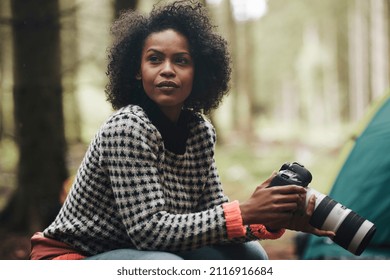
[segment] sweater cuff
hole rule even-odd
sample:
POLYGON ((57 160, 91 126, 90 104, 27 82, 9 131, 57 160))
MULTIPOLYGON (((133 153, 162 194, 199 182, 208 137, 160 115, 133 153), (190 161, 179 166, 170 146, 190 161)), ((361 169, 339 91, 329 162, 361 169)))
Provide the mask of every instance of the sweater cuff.
POLYGON ((243 222, 240 209, 239 204, 237 200, 234 201, 229 203, 225 203, 222 205, 224 212, 226 222, 227 234, 229 239, 240 237, 242 237, 246 235, 246 230, 244 226, 243 227, 243 222))
POLYGON ((261 239, 277 239, 279 238, 285 233, 285 229, 281 229, 277 231, 273 232, 268 231, 264 225, 262 224, 254 224, 249 226, 252 234, 258 238, 261 239))

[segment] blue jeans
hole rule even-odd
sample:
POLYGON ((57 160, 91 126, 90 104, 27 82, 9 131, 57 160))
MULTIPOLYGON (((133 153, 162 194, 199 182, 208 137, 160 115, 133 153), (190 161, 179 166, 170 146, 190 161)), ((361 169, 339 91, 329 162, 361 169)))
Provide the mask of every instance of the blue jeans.
POLYGON ((253 241, 248 243, 238 244, 215 245, 202 247, 191 251, 176 252, 154 251, 142 251, 135 249, 119 249, 102 253, 86 258, 86 260, 267 260, 268 257, 265 251, 258 241, 253 241))

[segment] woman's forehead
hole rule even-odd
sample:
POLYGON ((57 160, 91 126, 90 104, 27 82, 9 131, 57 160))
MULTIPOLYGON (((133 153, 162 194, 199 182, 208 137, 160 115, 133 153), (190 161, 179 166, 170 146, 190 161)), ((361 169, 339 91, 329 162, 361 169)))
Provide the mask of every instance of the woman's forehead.
POLYGON ((150 50, 160 51, 173 51, 177 52, 190 53, 189 43, 187 38, 182 34, 172 29, 168 29, 157 32, 152 32, 146 39, 143 48, 144 53, 150 50))

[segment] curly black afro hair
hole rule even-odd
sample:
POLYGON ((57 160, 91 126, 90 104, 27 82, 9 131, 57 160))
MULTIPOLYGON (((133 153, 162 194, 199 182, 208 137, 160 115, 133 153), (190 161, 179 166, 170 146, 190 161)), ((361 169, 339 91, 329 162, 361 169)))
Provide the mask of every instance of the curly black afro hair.
POLYGON ((142 49, 146 38, 152 33, 163 31, 167 29, 172 29, 182 34, 188 39, 191 53, 195 67, 195 72, 192 91, 184 106, 197 112, 209 113, 213 109, 218 107, 223 97, 228 92, 231 72, 230 61, 226 40, 214 32, 214 28, 211 24, 205 8, 201 4, 194 1, 178 1, 162 6, 155 6, 148 17, 134 11, 127 11, 121 14, 120 18, 113 24, 112 31, 114 38, 113 46, 109 51, 109 57, 107 73, 109 80, 106 90, 107 98, 115 110, 130 104, 142 105, 145 101, 146 95, 142 87, 142 82, 136 79, 140 69, 142 49))

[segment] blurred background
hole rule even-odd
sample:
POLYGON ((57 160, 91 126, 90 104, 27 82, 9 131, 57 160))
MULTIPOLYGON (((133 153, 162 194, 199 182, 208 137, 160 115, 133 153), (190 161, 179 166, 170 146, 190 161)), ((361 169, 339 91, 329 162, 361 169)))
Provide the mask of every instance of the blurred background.
MULTIPOLYGON (((322 193, 327 193, 340 167, 341 152, 346 142, 355 136, 354 131, 372 104, 385 95, 389 88, 390 73, 389 69, 390 37, 389 19, 390 0, 292 0, 203 0, 217 29, 228 40, 233 64, 233 72, 230 92, 221 107, 210 116, 218 132, 217 162, 226 193, 232 199, 244 200, 249 197, 255 188, 286 161, 301 161, 315 176, 311 185, 322 193)), ((28 259, 29 239, 34 232, 43 230, 53 219, 61 205, 66 187, 75 173, 94 134, 112 111, 105 97, 107 50, 111 45, 110 26, 123 9, 136 9, 147 13, 158 0, 38 0, 34 1, 14 0, 0 0, 0 259, 28 259)), ((272 259, 296 259, 294 248, 295 232, 289 232, 277 241, 262 241, 272 259)))

